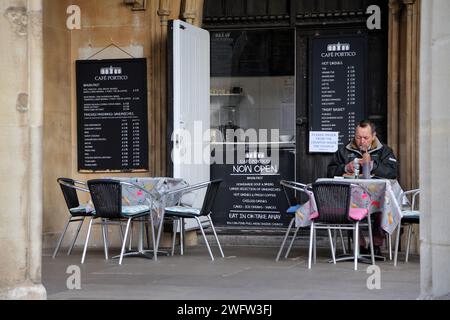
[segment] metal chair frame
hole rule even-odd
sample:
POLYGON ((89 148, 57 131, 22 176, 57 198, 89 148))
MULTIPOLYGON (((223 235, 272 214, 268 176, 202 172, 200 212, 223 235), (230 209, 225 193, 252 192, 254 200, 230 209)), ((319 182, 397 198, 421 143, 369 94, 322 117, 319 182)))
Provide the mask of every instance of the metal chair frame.
MULTIPOLYGON (((328 231, 330 242, 333 263, 335 264, 339 261, 354 260, 354 270, 358 270, 358 259, 363 257, 359 253, 359 233, 360 221, 351 221, 349 217, 350 212, 351 192, 351 188, 361 188, 365 190, 362 186, 354 184, 339 182, 319 182, 305 187, 307 188, 312 187, 319 215, 318 222, 313 220, 311 224, 308 269, 311 269, 313 252, 314 252, 314 263, 316 263, 316 229, 323 229, 328 231), (343 213, 347 216, 348 224, 343 222, 345 216, 341 216, 341 222, 326 222, 328 221, 320 222, 320 212, 322 203, 314 190, 319 186, 329 186, 333 188, 332 186, 348 188, 343 196, 345 197, 346 207, 343 213), (332 237, 331 230, 353 230, 354 234, 354 252, 353 256, 340 258, 336 258, 335 254, 335 250, 332 237)), ((371 259, 372 265, 375 265, 375 260, 371 225, 370 212, 368 211, 366 218, 368 223, 370 247, 371 249, 371 259)))
MULTIPOLYGON (((100 212, 96 209, 96 214, 91 218, 84 248, 81 263, 84 264, 85 260, 92 227, 95 223, 103 226, 104 227, 113 224, 121 226, 126 223, 126 229, 125 234, 123 237, 122 246, 120 256, 113 258, 119 258, 119 265, 122 264, 124 256, 128 256, 125 253, 125 249, 132 222, 138 219, 142 219, 147 215, 149 215, 152 229, 153 252, 155 252, 156 243, 154 229, 154 223, 152 214, 151 214, 153 206, 153 195, 147 190, 139 186, 132 183, 108 179, 98 179, 94 180, 90 180, 87 184, 95 207, 97 196, 93 194, 92 185, 99 184, 109 184, 113 185, 116 184, 121 187, 119 192, 118 190, 118 197, 121 199, 115 199, 120 202, 120 211, 114 212, 103 217, 104 213, 100 212), (135 188, 141 191, 147 195, 146 200, 149 206, 149 211, 135 216, 126 217, 122 215, 122 204, 121 189, 123 186, 135 188), (95 222, 97 218, 101 218, 101 222, 95 222), (115 222, 110 220, 118 220, 115 222)), ((107 232, 103 231, 104 242, 107 243, 107 232)), ((108 261, 108 249, 105 244, 105 257, 108 261)))
POLYGON ((175 253, 176 235, 178 228, 178 224, 181 224, 180 229, 180 247, 181 255, 184 255, 184 236, 185 231, 184 220, 187 218, 192 218, 196 220, 200 229, 212 261, 214 261, 214 257, 205 233, 204 228, 200 219, 203 216, 207 218, 210 225, 222 257, 223 258, 225 257, 215 228, 211 217, 213 204, 222 180, 215 180, 213 181, 205 182, 168 192, 166 195, 176 194, 180 193, 184 194, 193 192, 202 189, 207 188, 207 189, 202 207, 198 216, 190 214, 179 214, 166 210, 165 217, 174 219, 175 224, 174 225, 172 243, 172 257, 175 253))
POLYGON ((71 255, 83 224, 86 218, 92 216, 92 213, 80 213, 74 214, 69 210, 75 208, 80 205, 77 193, 75 192, 78 190, 84 192, 89 193, 89 190, 85 188, 87 186, 85 182, 71 179, 67 178, 58 178, 57 181, 59 183, 65 199, 70 215, 69 219, 66 223, 62 233, 58 240, 57 245, 53 253, 52 258, 55 259, 58 253, 61 246, 66 233, 70 224, 74 222, 79 222, 75 235, 68 250, 67 255, 71 255), (73 191, 72 195, 67 194, 71 188, 73 191))
MULTIPOLYGON (((400 197, 400 202, 409 195, 412 195, 412 201, 410 207, 411 211, 416 211, 416 198, 420 193, 420 189, 414 189, 407 191, 403 192, 400 197)), ((403 215, 399 223, 398 228, 396 236, 395 248, 394 261, 394 266, 397 266, 398 260, 398 255, 400 239, 401 230, 403 219, 403 215)), ((407 247, 406 249, 405 262, 408 262, 409 258, 410 245, 411 241, 412 233, 412 228, 413 224, 417 224, 420 223, 420 219, 418 222, 405 222, 408 226, 407 247)), ((408 210, 402 210, 403 212, 408 210)), ((419 214, 420 216, 420 212, 418 210, 419 214)))

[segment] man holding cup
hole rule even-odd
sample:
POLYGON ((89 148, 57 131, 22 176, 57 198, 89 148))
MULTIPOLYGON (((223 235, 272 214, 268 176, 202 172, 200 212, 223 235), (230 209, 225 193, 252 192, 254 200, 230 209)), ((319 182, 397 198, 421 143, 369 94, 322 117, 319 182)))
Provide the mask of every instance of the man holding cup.
MULTIPOLYGON (((370 178, 371 175, 377 178, 393 179, 397 179, 398 175, 398 162, 391 148, 381 143, 377 137, 376 132, 376 126, 370 121, 366 120, 359 123, 356 130, 354 139, 347 145, 339 149, 334 156, 328 167, 327 175, 330 179, 336 176, 354 176, 355 172, 362 172, 366 170, 365 178, 370 178)), ((381 227, 381 214, 375 214, 375 222, 373 225, 373 234, 375 254, 381 256, 381 251, 380 247, 383 245, 384 237, 384 232, 381 227)), ((360 253, 368 253, 368 249, 366 249, 364 237, 361 237, 360 242, 361 246, 360 253)))

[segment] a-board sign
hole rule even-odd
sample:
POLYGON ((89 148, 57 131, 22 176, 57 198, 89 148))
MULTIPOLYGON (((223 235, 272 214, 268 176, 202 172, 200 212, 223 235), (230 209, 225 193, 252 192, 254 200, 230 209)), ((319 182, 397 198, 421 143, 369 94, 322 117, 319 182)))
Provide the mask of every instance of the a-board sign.
POLYGON ((149 167, 148 154, 147 70, 147 64, 146 59, 117 59, 113 60, 76 60, 78 147, 78 171, 83 172, 133 172, 148 171, 149 167))
POLYGON ((265 152, 252 152, 247 155, 245 161, 239 161, 235 164, 212 164, 211 169, 211 179, 223 179, 219 192, 220 196, 216 198, 213 210, 214 214, 212 217, 215 225, 219 227, 260 229, 287 227, 291 218, 286 214, 286 210, 289 206, 280 180, 295 180, 295 150, 272 150, 272 152, 279 152, 279 161, 272 161, 266 157, 265 152))
POLYGON ((310 66, 310 108, 309 112, 310 120, 310 132, 339 132, 339 146, 346 144, 354 136, 356 124, 365 118, 366 74, 367 38, 363 36, 345 36, 341 37, 320 37, 311 39, 310 66))

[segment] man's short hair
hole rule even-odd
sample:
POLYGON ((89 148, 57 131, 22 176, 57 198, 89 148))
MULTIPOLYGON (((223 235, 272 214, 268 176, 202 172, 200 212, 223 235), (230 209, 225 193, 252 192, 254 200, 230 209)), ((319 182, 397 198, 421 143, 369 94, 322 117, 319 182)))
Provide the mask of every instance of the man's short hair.
POLYGON ((365 128, 370 127, 371 127, 372 134, 375 134, 376 132, 376 125, 372 122, 369 120, 364 120, 360 122, 357 127, 365 128))

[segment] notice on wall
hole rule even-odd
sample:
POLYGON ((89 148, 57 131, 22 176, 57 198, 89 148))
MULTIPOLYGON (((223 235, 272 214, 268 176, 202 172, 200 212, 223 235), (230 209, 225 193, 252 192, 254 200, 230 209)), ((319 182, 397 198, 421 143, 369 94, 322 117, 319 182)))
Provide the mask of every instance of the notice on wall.
POLYGON ((266 158, 263 151, 248 154, 245 160, 235 164, 213 165, 211 171, 211 178, 224 180, 219 191, 220 197, 216 197, 212 216, 215 225, 223 227, 274 228, 282 228, 287 226, 290 219, 285 213, 288 207, 287 199, 280 184, 280 180, 294 180, 294 170, 295 156, 293 151, 285 150, 279 150, 280 154, 279 161, 273 162, 266 158))
POLYGON ((339 132, 326 132, 325 131, 315 132, 311 131, 310 134, 310 147, 309 145, 310 152, 325 153, 335 153, 338 149, 339 132))
POLYGON ((146 59, 117 59, 115 60, 85 60, 76 62, 77 90, 78 150, 78 168, 80 172, 133 172, 148 171, 148 123, 147 100, 147 72, 146 59))
MULTIPOLYGON (((346 144, 354 137, 356 124, 365 118, 365 73, 367 50, 367 39, 361 35, 351 37, 322 37, 311 40, 310 82, 311 86, 310 120, 310 132, 339 132, 339 146, 346 144)), ((327 153, 333 151, 318 151, 310 150, 310 152, 322 152, 327 153)))

